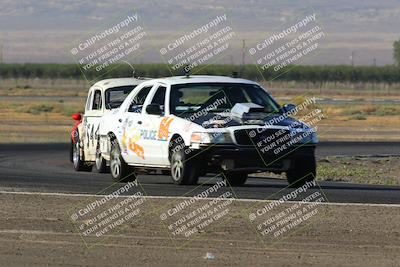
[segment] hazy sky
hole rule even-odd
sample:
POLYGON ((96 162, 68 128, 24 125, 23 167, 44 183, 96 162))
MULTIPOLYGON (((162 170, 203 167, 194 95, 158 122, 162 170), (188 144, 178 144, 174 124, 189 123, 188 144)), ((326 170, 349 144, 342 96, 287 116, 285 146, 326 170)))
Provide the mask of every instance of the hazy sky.
POLYGON ((392 64, 392 42, 400 37, 400 0, 392 0, 316 1, 312 0, 302 1, 291 0, 281 1, 252 0, 248 1, 228 0, 179 1, 175 0, 157 1, 137 1, 115 0, 111 1, 61 0, 46 1, 42 0, 0 0, 0 43, 3 47, 3 62, 73 62, 70 51, 79 41, 88 37, 94 32, 98 32, 124 17, 127 13, 134 11, 138 13, 148 35, 149 47, 136 60, 142 62, 161 62, 160 57, 155 52, 173 37, 182 34, 203 23, 213 14, 227 14, 230 24, 236 33, 232 48, 237 52, 220 63, 240 63, 242 42, 245 38, 247 47, 258 42, 270 34, 280 31, 297 18, 313 12, 317 15, 317 19, 327 36, 317 56, 310 57, 303 63, 308 64, 349 64, 352 51, 354 56, 353 62, 357 65, 371 65, 375 62, 379 65, 392 64))

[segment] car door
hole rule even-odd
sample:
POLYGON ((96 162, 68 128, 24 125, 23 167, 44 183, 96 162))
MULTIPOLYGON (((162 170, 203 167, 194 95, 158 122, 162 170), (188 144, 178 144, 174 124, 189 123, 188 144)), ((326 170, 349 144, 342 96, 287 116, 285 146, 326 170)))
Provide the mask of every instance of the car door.
POLYGON ((145 101, 154 85, 155 84, 148 84, 139 89, 139 90, 130 100, 127 110, 124 111, 123 118, 120 123, 121 123, 121 134, 122 132, 121 141, 121 153, 123 154, 126 161, 129 164, 143 165, 146 160, 141 133, 143 121, 142 116, 142 111, 145 101))
POLYGON ((145 164, 148 165, 167 165, 169 161, 166 152, 168 149, 168 143, 169 127, 173 119, 166 116, 165 107, 167 90, 167 86, 162 84, 157 84, 152 90, 142 109, 141 124, 141 128, 142 144, 144 148, 145 164), (159 115, 147 114, 146 108, 149 104, 158 105, 163 113, 159 115))
POLYGON ((85 112, 83 120, 83 134, 84 132, 83 142, 85 154, 85 160, 94 160, 97 146, 98 134, 100 123, 101 118, 104 112, 104 97, 100 88, 93 88, 89 94, 88 101, 86 105, 85 112))

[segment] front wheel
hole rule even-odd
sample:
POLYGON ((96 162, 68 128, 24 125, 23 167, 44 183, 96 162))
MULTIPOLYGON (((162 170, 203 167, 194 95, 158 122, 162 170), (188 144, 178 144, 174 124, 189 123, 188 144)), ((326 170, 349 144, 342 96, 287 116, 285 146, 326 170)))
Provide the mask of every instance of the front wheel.
POLYGON ((309 156, 304 156, 300 158, 295 159, 294 166, 294 167, 286 172, 287 181, 288 181, 290 187, 299 187, 303 185, 308 182, 312 182, 315 179, 316 175, 316 163, 315 156, 314 154, 309 156))
POLYGON ((119 146, 118 144, 112 144, 111 149, 110 170, 111 175, 114 181, 121 182, 125 182, 134 181, 136 178, 133 168, 126 163, 122 157, 119 146))
POLYGON ((171 175, 172 179, 175 184, 184 185, 193 185, 197 184, 199 177, 199 171, 198 164, 196 164, 195 159, 191 158, 191 155, 185 153, 184 144, 178 143, 171 148, 171 154, 170 158, 171 164, 171 175))
POLYGON ((80 151, 81 151, 80 146, 80 140, 76 140, 74 144, 74 142, 71 142, 72 148, 72 160, 74 167, 75 171, 85 171, 90 172, 92 169, 92 165, 88 163, 83 160, 80 151))

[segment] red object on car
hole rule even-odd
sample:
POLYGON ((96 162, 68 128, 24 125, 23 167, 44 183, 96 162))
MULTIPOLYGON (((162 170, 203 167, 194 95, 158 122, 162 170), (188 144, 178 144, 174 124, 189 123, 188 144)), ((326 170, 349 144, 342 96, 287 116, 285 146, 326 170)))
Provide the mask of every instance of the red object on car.
POLYGON ((81 122, 82 117, 81 114, 77 113, 76 113, 72 115, 72 119, 76 121, 76 122, 72 129, 70 135, 71 133, 71 141, 72 139, 73 143, 75 143, 75 139, 76 133, 74 132, 76 132, 79 125, 82 121, 81 122))
POLYGON ((81 114, 77 113, 76 113, 72 115, 72 119, 76 121, 81 121, 81 114))

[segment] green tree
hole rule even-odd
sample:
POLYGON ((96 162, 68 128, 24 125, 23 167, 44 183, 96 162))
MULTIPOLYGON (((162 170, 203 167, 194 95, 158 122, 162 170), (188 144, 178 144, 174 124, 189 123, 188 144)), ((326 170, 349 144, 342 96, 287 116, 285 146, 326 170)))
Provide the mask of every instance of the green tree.
POLYGON ((393 54, 395 62, 399 67, 400 65, 400 40, 398 40, 393 43, 394 50, 394 54, 393 54))

